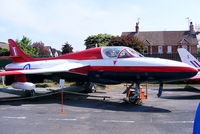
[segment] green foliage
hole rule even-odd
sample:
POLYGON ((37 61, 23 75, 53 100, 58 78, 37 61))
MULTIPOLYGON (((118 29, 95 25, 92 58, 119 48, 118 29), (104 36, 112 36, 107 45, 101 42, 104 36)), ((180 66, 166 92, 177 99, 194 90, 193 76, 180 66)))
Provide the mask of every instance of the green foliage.
POLYGON ((24 52, 28 55, 32 57, 38 57, 39 55, 39 49, 37 48, 32 47, 31 44, 31 40, 28 38, 24 36, 23 37, 20 41, 18 40, 16 40, 16 42, 24 52))
POLYGON ((119 36, 112 38, 113 39, 109 42, 108 46, 124 46, 132 48, 139 52, 143 53, 145 50, 145 46, 144 42, 141 41, 136 38, 135 36, 131 35, 126 35, 128 36, 123 36, 119 37, 119 36))
POLYGON ((200 48, 197 48, 197 55, 200 56, 200 48))
POLYGON ((73 52, 73 48, 72 45, 71 45, 67 42, 63 45, 62 50, 62 54, 72 53, 73 52))
POLYGON ((107 46, 111 39, 115 37, 113 35, 105 34, 99 34, 97 35, 93 35, 89 36, 86 40, 85 38, 85 44, 84 44, 86 47, 86 49, 93 48, 97 47, 96 46, 100 47, 103 46, 107 46))
POLYGON ((4 48, 0 48, 0 56, 9 56, 10 54, 8 50, 4 48))

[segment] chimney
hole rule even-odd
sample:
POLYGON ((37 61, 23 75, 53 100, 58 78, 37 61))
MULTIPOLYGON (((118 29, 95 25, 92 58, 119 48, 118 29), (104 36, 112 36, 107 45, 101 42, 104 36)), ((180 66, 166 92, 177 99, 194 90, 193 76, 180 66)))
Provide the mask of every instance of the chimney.
POLYGON ((190 22, 189 31, 192 33, 196 32, 194 30, 194 26, 192 22, 190 22))
POLYGON ((139 31, 139 22, 137 22, 135 28, 135 32, 138 33, 139 31))

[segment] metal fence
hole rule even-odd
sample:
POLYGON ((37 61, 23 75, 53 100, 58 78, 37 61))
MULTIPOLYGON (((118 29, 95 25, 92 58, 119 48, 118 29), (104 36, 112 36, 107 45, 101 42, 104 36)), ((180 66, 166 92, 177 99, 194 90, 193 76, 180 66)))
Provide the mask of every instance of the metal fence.
MULTIPOLYGON (((179 61, 181 61, 180 57, 178 53, 173 53, 171 54, 142 54, 146 57, 155 57, 167 59, 179 61)), ((191 54, 199 60, 200 60, 200 55, 196 53, 197 54, 191 54)))
POLYGON ((145 57, 154 57, 161 58, 174 60, 179 61, 181 61, 179 55, 176 53, 172 54, 144 54, 145 57))

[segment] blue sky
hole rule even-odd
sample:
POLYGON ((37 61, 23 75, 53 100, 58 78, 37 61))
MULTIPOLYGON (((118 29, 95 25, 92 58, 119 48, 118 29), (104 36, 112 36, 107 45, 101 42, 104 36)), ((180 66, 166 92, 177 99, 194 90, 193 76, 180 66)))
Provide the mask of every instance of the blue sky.
POLYGON ((121 32, 128 31, 135 31, 135 24, 140 17, 139 31, 153 31, 188 30, 188 22, 187 18, 188 16, 195 26, 200 24, 200 0, 128 0, 0 0, 0 42, 7 42, 8 38, 17 39, 21 39, 23 35, 29 38, 34 42, 43 41, 45 45, 49 45, 55 48, 60 49, 65 42, 71 43, 75 51, 77 51, 85 49, 84 40, 90 35, 105 33, 115 35, 121 35, 121 32))

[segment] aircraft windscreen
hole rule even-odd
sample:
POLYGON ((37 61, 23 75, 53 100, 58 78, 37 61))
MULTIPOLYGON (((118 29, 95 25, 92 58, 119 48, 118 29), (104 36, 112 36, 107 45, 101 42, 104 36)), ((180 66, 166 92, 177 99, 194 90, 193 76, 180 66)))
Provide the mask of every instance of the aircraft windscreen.
POLYGON ((118 58, 126 58, 133 57, 131 53, 130 55, 130 51, 129 53, 126 49, 124 49, 119 53, 118 58))
POLYGON ((117 57, 115 58, 123 58, 138 57, 144 57, 144 56, 132 49, 127 47, 104 47, 103 50, 104 55, 108 56, 107 57, 113 58, 117 57))
POLYGON ((109 48, 105 48, 104 47, 103 52, 106 56, 114 58, 112 57, 118 57, 118 55, 121 50, 121 48, 115 47, 107 47, 109 48))
POLYGON ((128 48, 127 50, 128 50, 130 54, 131 52, 131 56, 132 55, 135 57, 145 57, 143 55, 132 49, 128 48))

